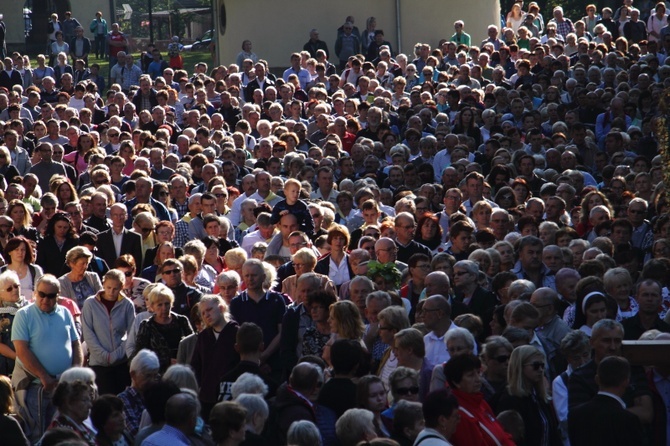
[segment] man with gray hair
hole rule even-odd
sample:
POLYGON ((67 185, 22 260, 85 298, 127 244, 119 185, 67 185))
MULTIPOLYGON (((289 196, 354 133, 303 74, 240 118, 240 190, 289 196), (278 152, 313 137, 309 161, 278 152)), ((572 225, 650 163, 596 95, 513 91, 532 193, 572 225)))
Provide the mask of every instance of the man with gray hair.
POLYGON ((602 205, 599 205, 592 207, 589 213, 589 222, 593 229, 587 233, 586 240, 591 243, 598 235, 595 230, 596 226, 605 221, 611 220, 612 218, 611 213, 607 206, 602 205))
POLYGON ((455 263, 453 268, 454 272, 454 287, 456 290, 456 295, 455 300, 464 304, 467 309, 466 313, 471 313, 480 317, 484 325, 485 332, 488 333, 488 327, 493 315, 493 310, 496 304, 496 298, 491 292, 483 288, 479 284, 480 274, 482 274, 477 263, 469 260, 463 260, 455 263))
POLYGON ((142 412, 146 408, 144 402, 144 392, 148 385, 160 379, 160 365, 158 357, 153 351, 146 349, 142 349, 132 360, 130 364, 130 371, 131 385, 117 396, 124 402, 124 411, 126 418, 126 425, 130 434, 136 436, 139 429, 142 412))
POLYGON ((58 376, 71 367, 82 367, 83 359, 79 335, 75 329, 74 320, 68 309, 57 303, 61 291, 58 279, 52 275, 48 274, 38 279, 35 286, 34 303, 19 309, 16 313, 12 327, 11 339, 16 349, 16 360, 12 376, 12 385, 16 389, 19 411, 26 425, 25 434, 32 442, 36 442, 42 436, 55 412, 55 408, 49 396, 58 384, 58 376))
POLYGON ((543 287, 538 289, 531 295, 530 302, 539 312, 539 325, 537 329, 537 334, 544 343, 545 351, 549 359, 556 358, 560 345, 561 341, 570 330, 567 324, 557 315, 557 309, 558 295, 556 291, 550 288, 543 287))
POLYGON ((431 331, 424 336, 425 352, 425 360, 429 363, 431 368, 437 365, 448 361, 449 357, 444 338, 446 333, 456 327, 451 318, 451 306, 445 296, 441 294, 438 294, 429 296, 424 302, 423 311, 425 327, 431 331))
POLYGON ((566 267, 560 269, 556 274, 556 284, 558 296, 558 299, 556 303, 557 311, 559 316, 563 317, 568 307, 573 306, 576 300, 576 284, 581 278, 578 272, 574 269, 570 267, 566 267))

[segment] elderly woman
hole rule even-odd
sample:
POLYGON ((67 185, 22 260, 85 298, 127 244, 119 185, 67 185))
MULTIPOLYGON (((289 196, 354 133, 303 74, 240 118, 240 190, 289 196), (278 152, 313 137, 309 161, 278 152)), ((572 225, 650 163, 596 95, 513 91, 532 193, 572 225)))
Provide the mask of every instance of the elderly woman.
POLYGON ((158 355, 160 362, 160 369, 163 373, 171 364, 175 364, 179 343, 184 338, 194 332, 187 317, 178 314, 171 311, 174 301, 174 294, 167 286, 160 284, 153 287, 148 296, 150 305, 154 313, 151 317, 142 322, 137 334, 134 354, 145 348, 153 351, 158 355))
POLYGON ((124 275, 125 280, 123 286, 123 294, 130 299, 134 304, 136 313, 146 311, 147 307, 143 295, 144 289, 152 282, 135 276, 137 270, 134 257, 129 254, 125 254, 118 257, 114 265, 114 268, 122 272, 124 275))
MULTIPOLYGON (((314 252, 311 248, 301 248, 292 257, 293 266, 296 272, 297 273, 288 277, 282 282, 282 293, 291 297, 295 302, 297 299, 296 295, 298 278, 303 274, 314 271, 317 264, 317 258, 314 252)), ((335 286, 328 276, 321 274, 315 273, 321 279, 320 288, 335 293, 335 286)))
POLYGON ((142 278, 150 282, 155 282, 160 279, 160 275, 158 273, 160 267, 166 259, 172 259, 176 258, 174 245, 169 241, 167 242, 161 242, 156 248, 156 253, 154 259, 154 264, 146 268, 142 272, 142 278))
MULTIPOLYGON (((235 401, 246 409, 247 413, 246 420, 246 430, 245 439, 249 444, 260 445, 265 444, 265 440, 261 435, 264 430, 265 424, 269 416, 269 407, 262 395, 245 393, 238 396, 235 401)), ((290 428, 289 430, 289 440, 290 438, 290 428)))
POLYGON ((11 339, 11 333, 14 317, 17 310, 29 304, 26 300, 20 293, 20 282, 16 273, 12 271, 5 271, 0 274, 0 375, 5 375, 9 376, 13 372, 16 355, 14 346, 11 339))
POLYGON ((508 410, 516 410, 524 420, 526 429, 525 434, 526 444, 541 446, 558 446, 562 444, 561 438, 558 428, 558 421, 553 408, 548 400, 544 380, 544 371, 546 366, 544 354, 534 346, 524 345, 514 349, 511 355, 508 371, 508 385, 502 395, 496 407, 496 413, 508 410))
POLYGON ((13 223, 13 235, 18 236, 23 236, 27 239, 37 242, 39 237, 39 233, 36 228, 32 227, 32 217, 28 207, 24 202, 18 199, 14 199, 9 202, 7 208, 6 215, 12 219, 13 223))
MULTIPOLYGON (((460 327, 456 327, 447 331, 444 337, 444 341, 446 345, 449 358, 465 354, 475 354, 476 345, 474 336, 466 329, 460 327)), ((446 383, 446 378, 444 373, 444 369, 446 362, 435 366, 432 373, 430 385, 430 391, 444 388, 446 383)))
POLYGON ((65 263, 70 267, 70 272, 60 277, 59 281, 61 285, 61 296, 67 297, 75 301, 79 308, 83 308, 84 302, 88 297, 96 295, 102 288, 102 284, 98 275, 94 272, 86 271, 93 256, 93 255, 86 247, 76 246, 68 251, 65 257, 65 263))
POLYGON ((490 403, 502 392, 507 384, 507 371, 510 357, 513 347, 508 340, 501 336, 492 336, 487 338, 482 350, 482 360, 485 367, 482 376, 482 392, 486 401, 490 403))
POLYGON ((92 398, 89 385, 85 382, 77 380, 73 382, 62 382, 58 384, 53 396, 53 403, 58 409, 58 413, 47 429, 63 428, 74 431, 88 446, 96 446, 95 433, 83 423, 89 416, 92 405, 92 398))
POLYGON ((128 360, 125 350, 125 340, 132 327, 135 317, 134 305, 131 300, 121 294, 126 277, 120 270, 112 269, 106 273, 103 279, 103 290, 85 300, 82 312, 82 323, 84 336, 89 354, 89 366, 96 372, 96 382, 102 394, 110 393, 117 394, 121 392, 130 384, 128 360))
POLYGON ((32 297, 36 282, 43 274, 42 268, 38 265, 34 263, 34 252, 28 240, 21 236, 10 238, 5 247, 4 253, 4 258, 7 264, 0 269, 0 272, 8 271, 12 271, 17 274, 21 286, 20 293, 23 296, 32 297))
POLYGON ((39 242, 38 246, 37 263, 43 267, 45 274, 51 274, 58 277, 62 272, 64 264, 66 263, 66 253, 72 248, 77 246, 76 234, 68 215, 61 211, 57 211, 52 217, 47 225, 43 239, 39 242))
POLYGON ((246 251, 242 248, 233 248, 224 254, 224 259, 228 270, 234 271, 242 278, 242 268, 248 257, 246 251))
MULTIPOLYGON (((389 346, 384 353, 381 359, 377 374, 382 380, 387 388, 389 383, 389 377, 399 364, 393 347, 394 337, 399 331, 409 328, 410 324, 407 313, 403 307, 397 306, 390 306, 385 308, 377 314, 378 322, 378 336, 382 343, 389 346)), ((385 292, 379 291, 369 295, 368 299, 375 299, 375 294, 379 293, 384 294, 386 299, 391 298, 385 292)))
POLYGON ((475 203, 472 208, 471 213, 471 217, 475 223, 476 230, 480 230, 486 228, 490 228, 491 215, 492 211, 492 206, 487 201, 483 200, 475 203))
POLYGON ((445 364, 444 371, 451 391, 457 399, 461 410, 461 420, 457 427, 455 432, 449 439, 454 446, 487 445, 501 445, 514 446, 515 442, 496 419, 490 406, 484 399, 484 395, 481 391, 482 385, 480 372, 481 362, 474 354, 464 354, 451 359, 445 364))
POLYGON ((320 274, 327 275, 338 289, 343 283, 352 279, 355 275, 349 263, 349 257, 346 250, 350 240, 349 231, 342 225, 333 224, 328 231, 327 241, 331 248, 330 253, 318 261, 314 271, 320 274))
POLYGON ((617 313, 617 320, 623 320, 634 316, 638 313, 639 307, 638 303, 631 295, 633 284, 629 271, 624 268, 618 267, 609 270, 605 272, 603 279, 605 290, 609 296, 613 298, 617 303, 618 308, 617 313))
POLYGON ((314 292, 307 293, 305 305, 309 312, 313 325, 305 330, 302 336, 302 355, 315 355, 321 357, 324 349, 331 336, 331 328, 329 324, 329 309, 337 300, 335 294, 322 289, 314 292))
POLYGON ((230 303, 235 296, 239 294, 241 282, 241 279, 238 273, 232 270, 228 270, 221 273, 217 276, 215 291, 217 286, 219 295, 223 298, 227 305, 230 305, 230 303))
POLYGON ((389 386, 392 399, 392 406, 384 411, 381 416, 382 420, 388 429, 392 431, 395 417, 395 408, 400 401, 419 402, 420 400, 419 374, 416 370, 406 367, 400 366, 393 371, 389 378, 389 386))

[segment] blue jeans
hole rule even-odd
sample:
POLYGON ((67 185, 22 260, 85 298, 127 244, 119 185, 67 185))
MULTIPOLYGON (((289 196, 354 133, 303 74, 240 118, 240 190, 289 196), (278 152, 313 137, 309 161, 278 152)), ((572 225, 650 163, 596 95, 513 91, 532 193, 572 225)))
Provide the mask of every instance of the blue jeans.
POLYGON ((52 403, 51 394, 44 392, 41 384, 35 383, 31 383, 27 390, 26 401, 26 407, 21 407, 35 422, 35 427, 30 431, 25 432, 26 436, 33 444, 41 438, 52 419, 56 410, 52 403))

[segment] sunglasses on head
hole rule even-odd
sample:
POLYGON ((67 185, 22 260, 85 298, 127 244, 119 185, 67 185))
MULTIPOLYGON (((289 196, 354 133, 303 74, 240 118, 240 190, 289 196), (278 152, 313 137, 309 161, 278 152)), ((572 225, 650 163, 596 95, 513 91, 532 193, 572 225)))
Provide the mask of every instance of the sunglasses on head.
POLYGON ((41 291, 37 291, 38 296, 41 298, 56 299, 58 296, 58 292, 54 293, 45 293, 41 291))

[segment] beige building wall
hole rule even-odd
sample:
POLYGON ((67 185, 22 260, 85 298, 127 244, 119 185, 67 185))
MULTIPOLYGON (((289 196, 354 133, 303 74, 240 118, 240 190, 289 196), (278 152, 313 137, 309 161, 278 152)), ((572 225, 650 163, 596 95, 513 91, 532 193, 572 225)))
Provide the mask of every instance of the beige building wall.
MULTIPOLYGON (((362 31, 365 27, 367 17, 374 16, 377 20, 377 29, 384 29, 386 40, 392 43, 394 52, 398 52, 398 35, 396 23, 396 0, 342 0, 331 2, 316 2, 312 0, 293 0, 286 2, 269 2, 265 0, 215 0, 217 7, 215 17, 218 22, 224 6, 227 19, 225 33, 219 35, 218 50, 219 63, 226 64, 234 63, 237 55, 241 50, 242 40, 252 40, 253 50, 258 56, 267 60, 272 67, 288 66, 290 53, 300 49, 309 38, 309 32, 313 27, 319 30, 321 40, 326 42, 331 53, 330 62, 337 63, 334 48, 337 28, 342 25, 347 15, 355 16, 355 25, 362 31)), ((473 44, 477 44, 486 38, 486 29, 489 24, 499 24, 500 0, 397 0, 400 5, 400 52, 411 53, 416 42, 423 42, 435 47, 441 38, 450 38, 454 31, 453 22, 461 18, 465 23, 465 31, 471 35, 473 44)))

